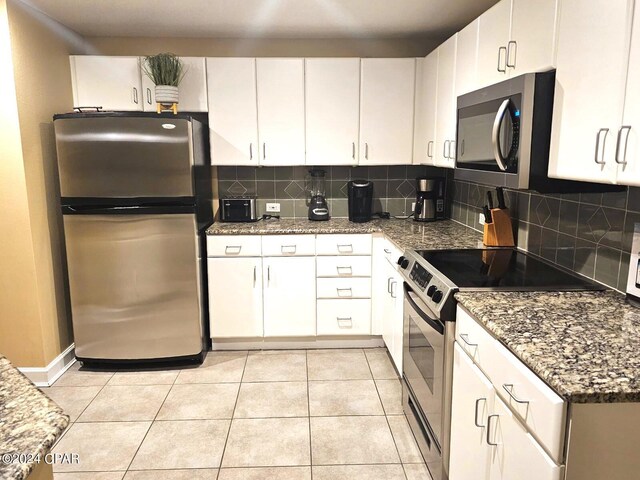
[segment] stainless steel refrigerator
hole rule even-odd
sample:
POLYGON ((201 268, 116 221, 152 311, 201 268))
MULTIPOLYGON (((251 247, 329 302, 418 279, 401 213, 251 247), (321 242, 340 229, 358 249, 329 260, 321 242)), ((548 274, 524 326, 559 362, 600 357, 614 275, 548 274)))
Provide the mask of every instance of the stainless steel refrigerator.
POLYGON ((149 362, 163 360, 200 361, 206 349, 206 245, 204 229, 212 222, 211 177, 203 124, 187 115, 164 115, 137 113, 92 113, 54 115, 61 197, 76 358, 87 363, 149 362))

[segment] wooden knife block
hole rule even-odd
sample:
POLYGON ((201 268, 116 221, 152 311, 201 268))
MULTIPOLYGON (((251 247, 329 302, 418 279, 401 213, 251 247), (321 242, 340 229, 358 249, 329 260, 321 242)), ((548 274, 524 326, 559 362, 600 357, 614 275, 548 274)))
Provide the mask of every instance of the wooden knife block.
POLYGON ((484 245, 489 246, 511 247, 515 246, 513 234, 512 224, 508 209, 503 209, 493 208, 491 212, 493 222, 489 224, 485 223, 483 241, 484 245))

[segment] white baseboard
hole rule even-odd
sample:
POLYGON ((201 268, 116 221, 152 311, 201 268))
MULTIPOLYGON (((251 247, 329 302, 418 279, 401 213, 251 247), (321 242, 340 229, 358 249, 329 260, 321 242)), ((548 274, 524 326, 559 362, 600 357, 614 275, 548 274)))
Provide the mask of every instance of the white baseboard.
POLYGON ((225 350, 295 349, 356 348, 369 348, 382 347, 385 345, 381 336, 360 336, 351 338, 339 337, 309 337, 277 338, 263 339, 265 338, 247 339, 212 339, 212 351, 225 350))
POLYGON ((50 364, 45 367, 24 367, 18 368, 22 373, 38 387, 46 387, 50 386, 76 361, 74 351, 75 344, 72 344, 53 360, 50 364))

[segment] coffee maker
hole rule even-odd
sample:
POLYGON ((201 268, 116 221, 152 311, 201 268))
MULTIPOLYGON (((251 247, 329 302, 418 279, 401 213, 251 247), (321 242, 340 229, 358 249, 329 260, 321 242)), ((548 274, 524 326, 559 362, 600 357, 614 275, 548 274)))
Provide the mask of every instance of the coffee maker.
POLYGON ((443 219, 445 218, 445 197, 444 193, 445 187, 445 182, 443 177, 420 177, 416 179, 416 199, 415 208, 413 216, 415 221, 424 222, 428 222, 443 219))
POLYGON ((373 182, 366 180, 353 180, 348 183, 348 213, 350 222, 362 223, 370 221, 372 216, 373 190, 373 182))
POLYGON ((325 176, 325 170, 319 169, 309 169, 308 188, 309 201, 308 212, 308 220, 321 221, 329 220, 329 212, 326 199, 325 176))

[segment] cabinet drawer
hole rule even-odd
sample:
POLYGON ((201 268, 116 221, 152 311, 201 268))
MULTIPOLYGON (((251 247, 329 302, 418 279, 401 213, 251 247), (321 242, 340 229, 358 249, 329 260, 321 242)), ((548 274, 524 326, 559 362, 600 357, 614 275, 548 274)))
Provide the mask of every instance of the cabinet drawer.
POLYGON ((312 235, 264 235, 262 238, 262 248, 263 256, 306 256, 315 255, 315 237, 312 235))
POLYGON ((317 278, 317 298, 371 298, 371 282, 370 278, 317 278))
POLYGON ((495 339, 462 308, 458 307, 456 318, 456 332, 455 337, 457 342, 463 349, 485 373, 489 376, 488 368, 495 362, 495 352, 494 345, 495 339))
POLYGON ((531 433, 540 441, 556 462, 562 463, 565 428, 566 404, 562 398, 558 395, 512 353, 495 339, 493 346, 495 352, 491 364, 485 370, 488 374, 496 390, 510 408, 519 415, 531 433))
POLYGON ((317 277, 371 277, 371 256, 345 256, 343 257, 317 257, 317 277))
POLYGON ((319 300, 317 303, 317 335, 366 335, 370 334, 371 316, 371 302, 367 299, 360 299, 356 300, 319 300))
POLYGON ((207 257, 232 257, 261 256, 262 252, 261 245, 261 237, 258 235, 218 235, 214 236, 207 236, 207 257))
POLYGON ((362 234, 340 235, 329 234, 327 235, 317 235, 317 255, 371 255, 372 249, 372 236, 369 234, 362 234))

